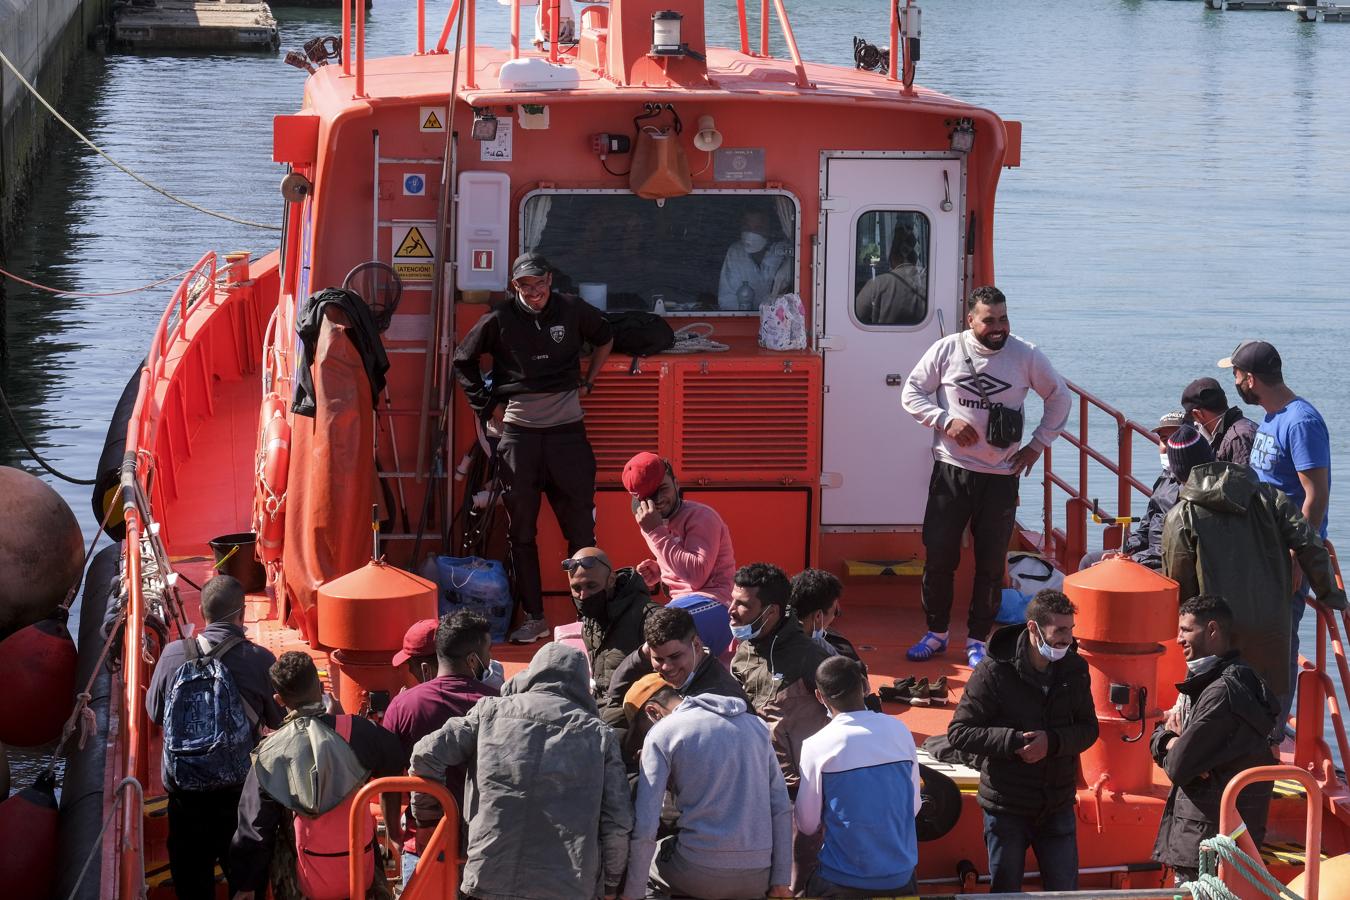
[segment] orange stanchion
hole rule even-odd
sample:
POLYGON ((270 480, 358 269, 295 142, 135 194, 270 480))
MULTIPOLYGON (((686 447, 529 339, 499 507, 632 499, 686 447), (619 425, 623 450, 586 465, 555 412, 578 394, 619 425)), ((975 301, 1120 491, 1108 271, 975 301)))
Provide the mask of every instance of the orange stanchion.
MULTIPOLYGON (((1297 781, 1305 788, 1307 807, 1305 834, 1305 847, 1306 859, 1304 900, 1317 900, 1323 811, 1322 796, 1318 783, 1310 773, 1295 766, 1275 765, 1258 767, 1244 771, 1230 781, 1222 794, 1219 827, 1219 834, 1232 835, 1243 823, 1236 806, 1238 795, 1244 788, 1254 783, 1289 779, 1297 781)), ((1220 870, 1220 875, 1228 887, 1245 900, 1256 900, 1264 896, 1256 885, 1239 873, 1226 872, 1229 867, 1225 865, 1220 870), (1237 875, 1232 882, 1228 881, 1228 875, 1237 875)), ((1266 871, 1260 853, 1245 826, 1234 839, 1242 851, 1254 859, 1261 871, 1266 871)))
POLYGON ((353 799, 349 821, 349 897, 364 897, 366 892, 365 854, 359 850, 364 844, 363 816, 374 798, 385 793, 421 792, 430 794, 441 804, 444 814, 430 836, 414 874, 400 896, 405 900, 452 896, 457 886, 457 867, 459 848, 459 810, 444 783, 413 776, 401 776, 373 780, 360 788, 353 799))

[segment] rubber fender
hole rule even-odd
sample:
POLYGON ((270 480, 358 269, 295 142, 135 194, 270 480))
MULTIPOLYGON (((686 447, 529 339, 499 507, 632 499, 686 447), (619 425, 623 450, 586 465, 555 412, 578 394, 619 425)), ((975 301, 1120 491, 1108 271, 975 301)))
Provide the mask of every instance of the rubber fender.
MULTIPOLYGON (((114 409, 97 466, 91 497, 91 505, 96 522, 102 523, 112 501, 121 478, 121 470, 125 454, 127 433, 138 392, 145 360, 135 368, 114 409)), ((118 507, 109 517, 104 532, 115 541, 122 541, 125 536, 125 525, 120 501, 118 507)))
POLYGON ((962 807, 962 799, 959 787, 951 778, 931 768, 919 764, 922 805, 916 816, 916 832, 918 841, 925 842, 937 840, 950 832, 958 822, 962 807))
POLYGON ((40 478, 18 468, 0 466, 0 640, 23 628, 41 621, 59 607, 79 584, 83 570, 85 547, 75 515, 60 494, 40 478))
MULTIPOLYGON (((1318 883, 1320 900, 1350 900, 1350 853, 1346 853, 1321 861, 1318 883)), ((1306 872, 1302 872, 1290 881, 1288 887, 1300 896, 1306 896, 1306 872)))
POLYGON ((0 804, 0 846, 10 848, 10 852, 0 853, 0 884, 4 884, 5 896, 35 900, 46 900, 53 897, 57 862, 58 811, 55 795, 54 776, 44 773, 31 786, 16 793, 0 804), (22 852, 12 852, 14 848, 22 848, 22 852))
POLYGON ((57 739, 74 706, 77 651, 66 625, 66 610, 60 607, 52 616, 16 632, 0 642, 0 706, 0 742, 22 747, 38 746, 57 739))

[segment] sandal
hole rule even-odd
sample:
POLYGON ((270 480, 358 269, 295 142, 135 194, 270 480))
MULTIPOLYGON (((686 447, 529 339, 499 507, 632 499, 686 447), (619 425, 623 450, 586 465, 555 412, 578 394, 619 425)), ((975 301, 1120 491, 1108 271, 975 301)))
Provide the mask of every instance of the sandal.
POLYGON ((969 668, 974 669, 985 659, 987 647, 986 642, 972 639, 968 639, 966 643, 966 652, 969 668))
POLYGON ((920 641, 906 651, 906 658, 910 661, 919 662, 926 661, 937 655, 944 653, 948 647, 948 639, 940 637, 931 631, 926 633, 920 641))

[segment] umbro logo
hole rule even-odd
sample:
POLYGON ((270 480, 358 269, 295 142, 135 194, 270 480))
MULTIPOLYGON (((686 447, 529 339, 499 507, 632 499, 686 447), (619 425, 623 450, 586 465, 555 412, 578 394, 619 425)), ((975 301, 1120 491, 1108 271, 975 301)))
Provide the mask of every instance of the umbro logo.
POLYGON ((985 395, 993 396, 1011 388, 1010 384, 986 373, 975 375, 968 374, 956 379, 956 384, 971 394, 979 396, 982 390, 985 395))

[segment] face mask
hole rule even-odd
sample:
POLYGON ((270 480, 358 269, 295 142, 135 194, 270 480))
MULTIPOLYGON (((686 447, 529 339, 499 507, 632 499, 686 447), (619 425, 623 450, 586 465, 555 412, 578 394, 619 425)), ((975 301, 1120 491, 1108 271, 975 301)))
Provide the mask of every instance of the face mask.
POLYGON ((735 625, 731 626, 732 637, 738 641, 743 641, 750 640, 758 636, 762 629, 756 628, 756 624, 760 622, 768 612, 767 607, 754 622, 744 625, 735 625))
POLYGON ((1046 659, 1052 662, 1062 660, 1067 654, 1069 647, 1056 648, 1045 642, 1042 636, 1037 633, 1035 637, 1037 648, 1041 655, 1046 659))
POLYGON ((1196 428, 1205 439, 1207 441, 1213 441, 1213 432, 1203 424, 1195 419, 1194 424, 1196 428))
POLYGON ((684 682, 677 690, 681 692, 685 691, 692 682, 697 671, 697 666, 690 669, 690 672, 684 682))
POLYGON ((602 591, 580 600, 580 608, 582 616, 586 618, 597 619, 603 617, 609 600, 609 591, 602 591))
POLYGON ((1186 664, 1189 672, 1195 672, 1205 666, 1216 657, 1212 655, 1192 660, 1187 660, 1186 664))
POLYGON ((768 245, 768 239, 764 236, 754 232, 747 232, 741 233, 742 246, 747 253, 754 254, 763 250, 768 245))
POLYGON ((1160 460, 1160 466, 1163 473, 1166 474, 1170 473, 1170 465, 1168 456, 1166 451, 1164 450, 1159 452, 1160 460))
POLYGON ((1251 405, 1259 405, 1259 398, 1255 391, 1240 385, 1235 385, 1237 392, 1244 403, 1251 405))
POLYGON ((504 669, 501 663, 494 659, 489 662, 482 675, 477 679, 486 686, 493 688, 500 691, 504 683, 504 669))
POLYGON ((823 628, 817 628, 812 631, 811 638, 814 641, 818 643, 826 640, 825 635, 827 631, 823 628))

